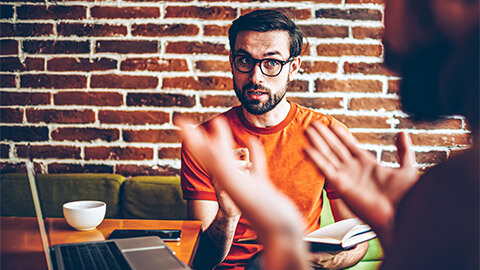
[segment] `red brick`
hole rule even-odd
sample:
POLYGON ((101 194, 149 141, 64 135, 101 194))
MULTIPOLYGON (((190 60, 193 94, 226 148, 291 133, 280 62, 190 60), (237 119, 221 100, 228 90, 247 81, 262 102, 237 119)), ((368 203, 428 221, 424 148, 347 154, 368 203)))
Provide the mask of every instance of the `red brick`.
POLYGON ((88 41, 66 41, 58 40, 54 41, 50 40, 27 40, 23 42, 23 50, 28 53, 35 54, 71 54, 90 53, 90 45, 88 41))
POLYGON ((346 3, 349 4, 367 4, 371 3, 376 4, 384 4, 384 0, 346 0, 346 3))
POLYGON ((349 20, 361 20, 382 21, 382 13, 380 10, 372 9, 335 9, 323 8, 315 11, 316 18, 338 19, 349 20))
MULTIPOLYGON (((430 151, 426 152, 416 152, 415 155, 416 163, 419 164, 436 164, 446 160, 447 158, 447 153, 444 151, 430 151)), ((397 157, 397 152, 388 151, 384 151, 382 152, 381 161, 384 162, 397 162, 398 164, 397 157)))
POLYGON ((129 53, 156 53, 160 50, 158 48, 159 44, 155 41, 136 41, 106 40, 101 40, 96 42, 95 49, 97 53, 101 52, 122 53, 120 54, 129 53))
POLYGON ((340 109, 344 107, 340 103, 344 100, 341 98, 314 98, 292 97, 288 97, 288 100, 290 100, 302 106, 315 109, 340 109))
MULTIPOLYGON (((123 2, 142 2, 140 3, 151 2, 158 3, 158 0, 126 0, 123 2)), ((195 0, 170 0, 167 2, 178 2, 183 3, 192 2, 195 0)))
MULTIPOLYGON (((342 3, 342 0, 313 0, 308 2, 319 3, 338 4, 342 3)), ((298 0, 276 0, 276 2, 296 2, 303 3, 306 1, 298 0)))
POLYGON ((342 56, 346 55, 351 56, 377 56, 375 57, 381 56, 382 52, 382 45, 374 45, 352 44, 318 44, 317 47, 317 54, 321 56, 342 56))
POLYGON ((59 110, 49 109, 43 110, 31 109, 27 109, 26 114, 28 122, 33 123, 52 123, 75 124, 80 124, 91 123, 95 122, 95 113, 91 110, 59 110))
POLYGON ((303 61, 301 64, 300 74, 323 73, 321 72, 328 73, 336 73, 338 68, 338 67, 337 63, 333 62, 321 61, 303 61))
POLYGON ((23 119, 23 111, 24 110, 20 109, 0 108, 0 121, 3 123, 22 123, 23 119))
POLYGON ((396 137, 397 132, 387 133, 379 133, 367 132, 369 133, 354 132, 353 134, 356 139, 362 144, 386 145, 394 145, 395 135, 396 137))
POLYGON ((122 134, 123 138, 126 142, 141 142, 162 143, 180 143, 181 139, 176 130, 170 129, 143 129, 141 130, 124 130, 122 134))
POLYGON ((126 36, 128 33, 127 27, 122 25, 97 24, 75 23, 60 23, 57 27, 57 31, 60 36, 72 36, 85 37, 83 36, 92 37, 90 36, 96 37, 109 36, 107 37, 120 36, 126 36))
POLYGON ((197 18, 209 20, 226 20, 231 21, 237 17, 237 13, 235 8, 218 6, 210 7, 183 6, 168 6, 166 9, 165 18, 197 18))
POLYGON ((460 119, 446 119, 435 121, 422 122, 414 121, 411 119, 398 117, 399 123, 396 128, 403 129, 427 129, 431 130, 436 129, 462 129, 462 120, 460 119))
POLYGON ((205 122, 209 120, 213 117, 219 114, 218 112, 202 112, 204 113, 196 112, 191 113, 185 112, 174 112, 173 117, 174 123, 175 125, 175 120, 178 116, 179 117, 188 119, 196 124, 200 124, 205 122))
POLYGON ((18 54, 18 42, 15 40, 9 40, 3 39, 1 40, 0 41, 0 54, 3 55, 14 55, 18 54))
POLYGON ((127 106, 142 106, 165 107, 191 107, 195 106, 195 96, 189 96, 178 94, 149 93, 129 93, 127 96, 127 106))
POLYGON ((342 26, 320 25, 301 25, 300 28, 305 35, 306 37, 325 38, 333 38, 337 37, 340 38, 345 38, 349 36, 349 30, 347 26, 342 26))
POLYGON ((228 34, 228 30, 229 26, 210 25, 205 25, 204 28, 204 36, 227 36, 228 34))
POLYGON ((11 5, 0 5, 0 18, 3 19, 9 19, 13 18, 14 13, 13 6, 11 5))
POLYGON ((379 40, 382 38, 383 34, 384 28, 374 27, 353 27, 352 30, 353 37, 357 39, 375 39, 379 40))
POLYGON ((15 23, 17 24, 9 23, 0 23, 0 37, 20 37, 43 36, 48 36, 54 34, 53 29, 53 24, 33 23, 15 23))
POLYGON ((48 173, 53 174, 58 174, 63 173, 61 174, 72 173, 110 173, 108 174, 114 173, 113 166, 109 165, 86 164, 75 164, 55 163, 51 163, 47 165, 48 171, 48 173))
POLYGON ((99 140, 108 142, 117 141, 119 140, 119 129, 89 128, 57 128, 52 131, 51 136, 53 140, 60 141, 86 141, 90 142, 92 141, 99 140))
POLYGON ((211 60, 200 60, 196 62, 195 63, 195 69, 201 71, 207 72, 212 71, 220 71, 227 72, 231 71, 231 69, 229 61, 211 60))
POLYGON ((152 166, 140 165, 133 165, 119 164, 115 166, 115 173, 128 177, 131 176, 151 176, 149 175, 158 176, 174 176, 174 175, 178 176, 180 173, 179 169, 172 168, 168 166, 158 166, 158 168, 152 168, 152 166))
POLYGON ((181 157, 181 148, 160 148, 158 151, 158 157, 161 159, 180 159, 181 157))
POLYGON ((72 58, 63 57, 59 58, 55 58, 48 60, 47 65, 47 69, 50 71, 94 71, 111 70, 116 69, 116 64, 117 64, 116 60, 111 59, 107 58, 93 58, 95 59, 87 58, 72 58))
POLYGON ((19 58, 15 57, 0 57, 0 70, 3 71, 7 71, 11 72, 18 71, 43 71, 44 69, 44 59, 40 58, 35 58, 27 57, 22 63, 19 58))
POLYGON ((87 8, 84 6, 75 6, 71 5, 67 6, 57 5, 50 5, 46 6, 42 5, 22 5, 17 7, 17 11, 18 19, 28 20, 37 19, 51 19, 55 20, 64 19, 86 19, 86 14, 87 8))
POLYGON ((117 18, 131 19, 150 18, 160 18, 160 11, 158 7, 115 7, 101 6, 91 7, 90 11, 92 18, 108 18, 112 19, 117 18))
POLYGON ((232 107, 240 104, 236 96, 232 96, 214 95, 208 95, 200 97, 200 101, 202 107, 232 107))
POLYGON ((288 91, 291 92, 307 92, 309 84, 308 81, 296 80, 292 80, 294 81, 289 82, 288 87, 288 91))
POLYGON ((12 141, 16 142, 27 141, 48 141, 48 127, 36 127, 23 125, 21 126, 0 126, 1 131, 0 134, 0 139, 3 141, 12 141))
POLYGON ((388 93, 397 94, 399 93, 400 85, 400 80, 388 80, 388 93))
POLYGON ((0 158, 7 159, 9 158, 10 146, 6 144, 0 144, 0 158))
POLYGON ((51 93, 43 93, 21 92, 0 92, 0 105, 46 105, 50 104, 51 97, 51 93))
POLYGON ((414 145, 435 146, 441 146, 454 147, 471 145, 471 138, 470 134, 439 134, 423 133, 418 134, 410 134, 411 138, 414 145))
POLYGON ((311 46, 308 42, 304 42, 306 43, 303 43, 301 54, 302 56, 311 55, 311 46))
POLYGON ((102 123, 125 124, 141 125, 152 124, 163 124, 169 122, 169 114, 165 112, 157 111, 124 111, 104 110, 100 110, 98 114, 99 120, 102 123))
POLYGON ((188 65, 186 59, 165 59, 157 57, 151 58, 128 58, 122 61, 120 68, 121 70, 130 71, 144 70, 151 71, 188 71, 188 65))
MULTIPOLYGON (((310 9, 300 9, 287 7, 275 8, 269 8, 271 7, 267 8, 270 9, 278 11, 286 14, 290 17, 296 20, 304 20, 311 19, 312 17, 310 9)), ((250 8, 246 9, 242 9, 241 12, 242 15, 249 13, 255 10, 260 10, 263 8, 250 8)), ((289 0, 284 0, 287 1, 289 0)))
POLYGON ((224 77, 210 76, 205 77, 198 77, 197 79, 192 77, 185 77, 163 78, 163 89, 181 89, 204 90, 233 90, 233 83, 231 78, 224 77))
POLYGON ((396 76, 396 74, 392 72, 385 67, 380 63, 350 63, 346 62, 344 65, 344 69, 345 73, 357 73, 368 74, 381 75, 392 76, 396 76))
MULTIPOLYGON (((68 146, 63 146, 41 145, 31 145, 31 154, 34 158, 41 159, 55 158, 56 159, 80 159, 80 155, 81 149, 80 147, 68 146)), ((27 158, 27 145, 17 145, 17 156, 23 158, 27 158)))
POLYGON ((194 42, 181 41, 177 42, 167 42, 166 52, 169 53, 192 54, 209 54, 228 55, 228 50, 226 49, 224 44, 220 44, 208 42, 194 42))
POLYGON ((20 75, 20 86, 24 88, 53 88, 57 89, 76 88, 86 88, 87 84, 87 80, 85 76, 81 75, 60 75, 38 74, 34 74, 30 75, 20 75))
MULTIPOLYGON (((20 163, 12 162, 0 162, 0 174, 13 173, 21 173, 25 174, 26 173, 25 162, 18 162, 20 163)), ((36 163, 34 164, 35 172, 39 173, 43 173, 42 169, 41 164, 36 163)))
POLYGON ((158 84, 158 78, 153 76, 138 76, 116 75, 92 75, 90 84, 91 88, 129 89, 153 89, 157 88, 158 84))
POLYGON ((121 93, 113 92, 94 92, 91 91, 87 92, 60 92, 54 95, 54 105, 82 105, 105 106, 119 106, 123 105, 123 96, 121 93))
POLYGON ((132 35, 135 36, 161 37, 166 36, 194 36, 198 34, 199 30, 198 26, 190 24, 155 24, 149 23, 151 24, 136 24, 132 25, 132 35))
MULTIPOLYGON (((0 87, 3 88, 15 88, 16 86, 16 75, 14 75, 0 74, 0 87)), ((2 101, 0 101, 0 102, 4 102, 2 101)))
POLYGON ((462 148, 450 149, 449 158, 452 158, 464 153, 466 151, 472 148, 468 146, 469 147, 462 148))
POLYGON ((401 110, 400 107, 399 101, 397 99, 389 98, 352 98, 350 101, 349 105, 349 109, 352 110, 376 110, 376 111, 384 109, 384 110, 389 111, 401 110))
POLYGON ((378 93, 382 92, 382 82, 374 80, 358 80, 354 79, 346 80, 333 79, 329 80, 323 79, 319 79, 315 81, 315 91, 318 92, 361 92, 378 93))
POLYGON ((143 148, 133 147, 85 147, 85 160, 144 160, 153 159, 153 149, 149 148, 143 148))
POLYGON ((335 118, 346 125, 347 127, 352 128, 389 128, 392 126, 386 122, 389 118, 385 117, 373 116, 363 116, 341 115, 331 115, 335 118))

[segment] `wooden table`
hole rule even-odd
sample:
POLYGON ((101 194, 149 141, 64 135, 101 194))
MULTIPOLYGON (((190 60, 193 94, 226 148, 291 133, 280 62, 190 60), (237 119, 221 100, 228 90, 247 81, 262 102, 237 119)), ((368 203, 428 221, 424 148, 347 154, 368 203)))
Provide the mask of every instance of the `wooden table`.
MULTIPOLYGON (((157 220, 112 219, 106 219, 94 230, 82 232, 74 230, 67 224, 63 218, 46 218, 45 223, 50 243, 50 246, 57 244, 82 242, 103 240, 107 238, 114 229, 182 229, 182 236, 180 242, 166 242, 175 253, 178 258, 187 264, 191 266, 198 242, 198 237, 201 225, 201 221, 189 221, 185 220, 179 221, 157 220)), ((46 269, 41 242, 35 218, 19 217, 0 217, 1 269, 46 269)))

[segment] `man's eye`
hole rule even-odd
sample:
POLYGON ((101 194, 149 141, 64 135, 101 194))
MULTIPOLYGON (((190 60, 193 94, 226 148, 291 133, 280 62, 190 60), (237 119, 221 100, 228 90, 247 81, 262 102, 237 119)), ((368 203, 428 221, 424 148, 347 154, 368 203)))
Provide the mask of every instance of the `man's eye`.
POLYGON ((279 64, 280 66, 280 62, 276 60, 270 59, 267 60, 266 59, 264 63, 265 67, 270 68, 274 68, 278 66, 279 64))
POLYGON ((237 60, 240 64, 244 64, 247 65, 251 63, 251 59, 248 57, 238 57, 237 60))

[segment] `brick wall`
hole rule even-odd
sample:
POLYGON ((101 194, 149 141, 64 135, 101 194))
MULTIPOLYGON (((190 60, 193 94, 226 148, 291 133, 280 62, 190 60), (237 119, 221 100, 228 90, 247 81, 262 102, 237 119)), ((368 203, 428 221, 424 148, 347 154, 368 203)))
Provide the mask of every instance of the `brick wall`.
POLYGON ((388 165, 396 165, 393 136, 400 130, 411 132, 420 167, 431 166, 469 145, 469 133, 463 118, 454 117, 434 125, 414 124, 400 111, 397 94, 399 78, 380 66, 383 55, 381 41, 383 8, 381 0, 319 0, 311 2, 289 0, 249 2, 244 0, 220 2, 214 1, 151 1, 147 0, 89 1, 42 1, 38 0, 12 1, 6 0, 1 2, 0 47, 1 120, 0 165, 1 173, 21 171, 26 157, 26 144, 31 143, 37 170, 46 173, 87 172, 105 172, 126 175, 178 175, 180 144, 172 120, 175 115, 184 115, 201 122, 237 103, 232 87, 228 56, 229 47, 226 33, 231 21, 241 14, 256 8, 281 8, 289 10, 308 37, 309 43, 303 57, 302 70, 290 87, 288 95, 291 100, 338 118, 348 126, 364 148, 376 154, 378 160, 388 165))

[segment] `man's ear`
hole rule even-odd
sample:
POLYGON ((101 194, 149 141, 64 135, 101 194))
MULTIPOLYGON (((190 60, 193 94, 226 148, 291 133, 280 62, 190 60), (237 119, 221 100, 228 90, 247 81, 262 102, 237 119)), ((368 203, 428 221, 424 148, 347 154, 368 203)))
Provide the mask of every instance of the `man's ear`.
POLYGON ((300 56, 298 56, 294 58, 290 64, 289 76, 288 77, 289 81, 291 81, 294 79, 295 75, 300 69, 301 64, 301 60, 300 56))

